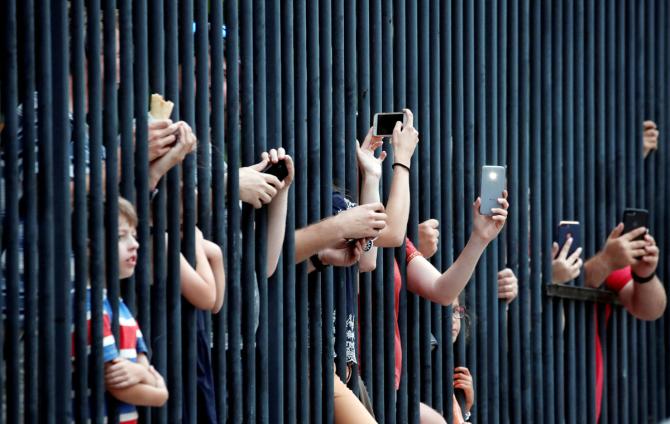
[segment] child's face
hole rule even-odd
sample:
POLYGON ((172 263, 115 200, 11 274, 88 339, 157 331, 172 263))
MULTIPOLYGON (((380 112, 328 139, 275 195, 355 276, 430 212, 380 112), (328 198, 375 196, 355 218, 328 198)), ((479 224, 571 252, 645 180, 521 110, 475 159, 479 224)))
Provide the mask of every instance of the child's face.
POLYGON ((118 233, 119 278, 122 279, 132 276, 137 262, 137 253, 139 246, 139 244, 136 239, 136 229, 130 226, 126 219, 122 217, 119 218, 118 233))
MULTIPOLYGON (((452 343, 455 343, 456 339, 457 339, 461 329, 461 319, 459 319, 452 315, 452 343)), ((453 302, 452 306, 452 310, 454 311, 458 308, 459 304, 458 298, 453 302)))

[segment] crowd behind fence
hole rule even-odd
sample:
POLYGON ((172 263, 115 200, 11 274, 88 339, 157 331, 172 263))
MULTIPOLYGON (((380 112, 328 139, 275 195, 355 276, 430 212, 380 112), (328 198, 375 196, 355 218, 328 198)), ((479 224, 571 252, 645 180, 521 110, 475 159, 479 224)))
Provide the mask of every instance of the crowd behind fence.
MULTIPOLYGON (((649 209, 648 226, 661 252, 656 273, 662 283, 668 279, 670 150, 665 142, 670 124, 670 5, 664 0, 355 0, 212 1, 204 0, 4 0, 0 18, 1 44, 2 179, 0 186, 2 257, 2 423, 80 421, 93 412, 95 423, 124 409, 106 393, 104 340, 125 330, 124 304, 137 321, 152 364, 165 381, 169 399, 160 407, 139 407, 139 422, 333 422, 335 379, 342 378, 356 395, 366 388, 378 423, 418 422, 422 402, 452 421, 454 394, 463 410, 468 402, 454 386, 454 368, 467 367, 473 376, 475 399, 471 423, 609 423, 656 422, 670 415, 669 312, 652 321, 639 320, 606 294, 552 285, 553 244, 559 220, 579 221, 583 261, 599 253, 626 208, 649 209), (473 225, 472 203, 479 194, 482 165, 505 165, 510 215, 501 234, 488 245, 459 301, 468 311, 440 305, 408 291, 406 246, 379 249, 372 273, 328 266, 311 273, 319 258, 296 263, 296 231, 334 214, 337 190, 357 203, 361 184, 356 140, 364 141, 376 113, 396 111, 411 109, 420 140, 409 164, 410 208, 406 236, 418 246, 424 220, 439 220, 437 251, 429 260, 440 273, 448 269, 465 248, 473 225), (184 262, 197 271, 202 238, 219 246, 225 266, 225 296, 222 305, 197 308, 183 296, 184 262), (294 182, 253 206, 244 189, 264 152, 281 148, 293 158, 294 182), (138 213, 136 270, 127 280, 119 260, 119 195, 131 201, 138 213), (174 103, 169 124, 162 126, 148 114, 152 92, 174 103), (403 353, 400 380, 396 388, 395 322, 397 318, 403 353), (499 298, 500 279, 514 280, 512 302, 499 298), (402 284, 395 318, 394 259, 402 284), (349 362, 346 332, 354 333, 356 362, 349 362), (464 328, 452 348, 452 318, 464 328), (351 328, 346 319, 352 295, 355 300, 351 328), (603 366, 602 401, 596 374, 603 366), (181 150, 166 158, 175 139, 181 150), (346 282, 356 280, 353 295, 346 282)), ((380 147, 390 156, 382 163, 381 202, 388 205, 397 166, 389 139, 380 147)), ((584 288, 584 271, 568 285, 584 288)))

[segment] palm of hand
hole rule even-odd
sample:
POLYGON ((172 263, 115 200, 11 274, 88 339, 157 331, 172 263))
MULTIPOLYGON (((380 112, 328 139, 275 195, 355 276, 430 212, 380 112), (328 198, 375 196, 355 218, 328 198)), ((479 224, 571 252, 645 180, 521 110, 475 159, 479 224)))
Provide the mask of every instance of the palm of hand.
POLYGON ((498 234, 502 228, 504 224, 494 220, 489 216, 478 214, 477 213, 473 223, 474 231, 478 234, 485 240, 489 241, 495 238, 498 234))

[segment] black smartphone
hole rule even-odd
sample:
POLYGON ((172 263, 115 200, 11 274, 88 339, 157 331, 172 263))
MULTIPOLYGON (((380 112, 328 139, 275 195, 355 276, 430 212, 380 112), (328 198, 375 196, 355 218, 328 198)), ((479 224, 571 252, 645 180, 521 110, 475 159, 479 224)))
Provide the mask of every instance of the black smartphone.
MULTIPOLYGON (((623 219, 624 227, 623 234, 627 233, 635 229, 640 227, 644 227, 648 228, 649 213, 647 209, 626 208, 623 213, 623 219)), ((644 240, 644 234, 636 238, 636 240, 644 240)))
POLYGON ((391 136, 395 127, 396 122, 401 122, 404 126, 406 122, 406 117, 405 113, 401 112, 391 112, 389 113, 378 113, 374 115, 373 126, 373 135, 378 136, 391 136))
POLYGON ((570 256, 577 248, 581 246, 581 232, 580 223, 577 221, 560 221, 557 230, 557 234, 556 241, 559 246, 559 252, 562 250, 568 238, 568 237, 572 237, 572 243, 568 252, 567 256, 570 256))
POLYGON ((271 163, 261 172, 266 173, 273 175, 282 181, 288 176, 288 170, 284 161, 285 160, 280 160, 276 163, 271 163))

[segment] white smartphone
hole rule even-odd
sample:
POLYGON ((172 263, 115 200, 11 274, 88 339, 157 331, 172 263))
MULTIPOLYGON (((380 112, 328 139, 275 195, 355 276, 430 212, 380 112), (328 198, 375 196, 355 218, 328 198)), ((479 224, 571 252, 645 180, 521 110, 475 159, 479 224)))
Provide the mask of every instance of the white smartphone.
POLYGON ((406 124, 406 114, 402 112, 392 112, 388 113, 377 113, 374 115, 373 126, 373 135, 378 136, 391 136, 393 132, 396 122, 401 122, 403 126, 406 124))
POLYGON ((503 197, 503 191, 505 190, 506 182, 506 171, 504 166, 494 166, 486 165, 482 167, 480 197, 481 197, 480 214, 489 216, 493 215, 492 209, 501 207, 498 199, 503 197))

